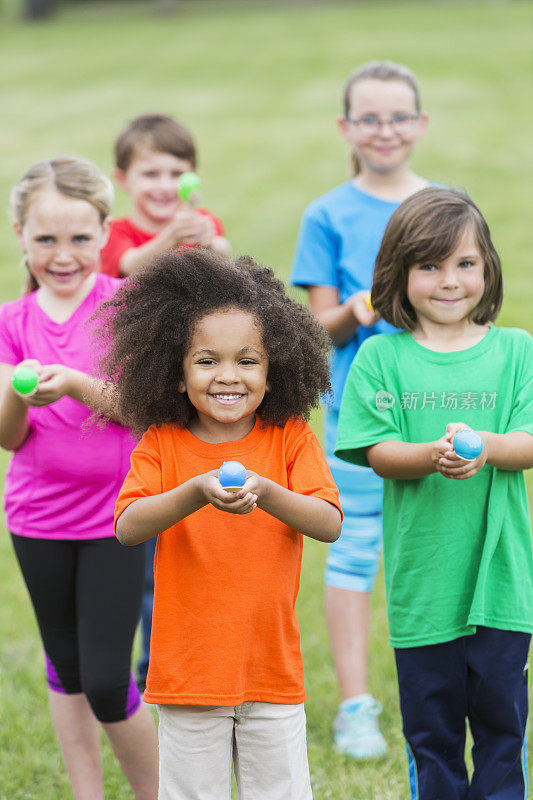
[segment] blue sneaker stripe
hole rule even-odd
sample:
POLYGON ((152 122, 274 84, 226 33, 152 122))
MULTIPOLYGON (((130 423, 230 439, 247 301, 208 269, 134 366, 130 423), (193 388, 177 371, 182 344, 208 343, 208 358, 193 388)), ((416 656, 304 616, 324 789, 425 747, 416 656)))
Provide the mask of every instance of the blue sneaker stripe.
POLYGON ((527 800, 529 796, 528 792, 529 790, 528 765, 527 764, 527 736, 524 736, 524 739, 522 751, 522 766, 524 781, 525 792, 524 793, 524 800, 527 800))
POLYGON ((411 749, 407 741, 406 746, 408 765, 409 782, 411 795, 411 800, 419 800, 418 777, 416 763, 411 749))

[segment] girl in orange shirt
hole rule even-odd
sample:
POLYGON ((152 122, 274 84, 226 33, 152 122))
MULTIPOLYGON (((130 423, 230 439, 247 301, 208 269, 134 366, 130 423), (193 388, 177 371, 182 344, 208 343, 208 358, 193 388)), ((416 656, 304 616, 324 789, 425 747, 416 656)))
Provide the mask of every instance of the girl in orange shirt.
POLYGON ((124 286, 101 310, 101 337, 108 350, 102 366, 117 390, 120 413, 137 432, 146 431, 133 453, 130 468, 116 505, 116 535, 124 545, 134 545, 158 535, 154 569, 155 589, 151 652, 145 701, 157 704, 160 718, 160 800, 211 800, 231 797, 231 769, 233 761, 240 796, 249 800, 308 800, 312 797, 306 751, 303 673, 295 605, 300 576, 302 534, 329 543, 340 533, 341 513, 337 492, 318 441, 304 420, 328 388, 328 338, 309 312, 286 296, 282 283, 248 257, 232 262, 207 250, 166 254, 124 286), (240 460, 246 467, 246 481, 239 491, 225 491, 218 479, 218 468, 227 460, 240 460))

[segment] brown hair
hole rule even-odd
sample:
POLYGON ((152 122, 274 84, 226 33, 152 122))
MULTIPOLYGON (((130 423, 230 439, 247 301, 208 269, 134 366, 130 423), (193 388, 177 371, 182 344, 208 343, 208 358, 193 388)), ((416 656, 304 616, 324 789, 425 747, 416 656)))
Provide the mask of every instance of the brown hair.
MULTIPOLYGON (((348 78, 345 84, 343 94, 343 109, 344 117, 348 120, 350 112, 351 92, 353 86, 365 80, 400 81, 408 85, 413 90, 416 112, 420 113, 421 109, 419 84, 413 72, 406 66, 390 61, 372 61, 364 64, 354 71, 348 78)), ((354 176, 360 173, 360 164, 356 154, 352 152, 351 159, 354 176)))
POLYGON ((488 225, 476 205, 467 195, 460 191, 429 186, 408 197, 394 212, 387 225, 376 261, 371 298, 373 308, 388 322, 399 328, 411 330, 417 323, 416 313, 407 297, 408 274, 413 265, 434 261, 438 262, 445 259, 453 252, 466 227, 471 226, 484 263, 485 291, 479 304, 472 313, 472 320, 477 324, 484 324, 495 319, 500 309, 503 297, 501 262, 492 242, 488 225))
POLYGON ((197 160, 195 144, 189 130, 171 116, 159 114, 146 114, 133 119, 120 134, 115 144, 115 161, 117 168, 124 171, 128 169, 138 149, 144 146, 156 152, 168 153, 180 159, 189 160, 192 169, 196 168, 197 160))
MULTIPOLYGON (((104 222, 111 210, 114 198, 114 190, 111 182, 92 162, 78 157, 62 156, 34 164, 10 192, 10 211, 12 219, 23 228, 26 222, 29 206, 37 193, 51 189, 67 197, 84 200, 94 206, 98 212, 102 223, 104 222)), ((25 294, 34 291, 39 285, 29 270, 25 285, 25 294)))

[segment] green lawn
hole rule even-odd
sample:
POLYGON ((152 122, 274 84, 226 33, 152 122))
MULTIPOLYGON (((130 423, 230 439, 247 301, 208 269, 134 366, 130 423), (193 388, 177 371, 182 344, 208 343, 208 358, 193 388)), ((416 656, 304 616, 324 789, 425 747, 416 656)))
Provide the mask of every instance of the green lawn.
MULTIPOLYGON (((486 214, 504 265, 506 297, 499 323, 533 329, 531 310, 533 279, 530 257, 533 246, 530 203, 532 181, 531 36, 533 29, 533 5, 527 2, 445 3, 365 2, 280 5, 202 0, 179 2, 176 16, 164 17, 153 14, 155 3, 71 2, 45 23, 25 25, 17 21, 15 0, 0 0, 1 149, 0 196, 5 209, 10 187, 32 162, 62 152, 90 157, 110 172, 112 140, 125 120, 145 111, 158 110, 176 115, 192 128, 198 141, 205 204, 224 220, 235 253, 249 252, 287 277, 301 211, 312 198, 343 180, 348 175, 348 161, 335 125, 344 77, 362 61, 386 57, 409 64, 418 75, 432 124, 413 161, 416 170, 435 181, 466 188, 486 214)), ((308 692, 309 753, 315 800, 404 800, 408 793, 392 654, 388 647, 382 579, 375 590, 371 653, 371 690, 384 702, 383 728, 390 743, 390 754, 379 763, 355 764, 332 751, 330 733, 337 697, 322 611, 322 571, 326 547, 311 541, 306 542, 299 607, 308 692)), ((61 800, 70 796, 47 713, 38 634, 5 531, 0 535, 0 750, 2 757, 0 800, 61 800)), ((6 214, 0 218, 0 300, 15 299, 22 283, 19 254, 6 214)), ((106 750, 107 797, 122 800, 131 796, 110 752, 106 750)), ((117 195, 117 213, 128 211, 127 197, 117 195)))

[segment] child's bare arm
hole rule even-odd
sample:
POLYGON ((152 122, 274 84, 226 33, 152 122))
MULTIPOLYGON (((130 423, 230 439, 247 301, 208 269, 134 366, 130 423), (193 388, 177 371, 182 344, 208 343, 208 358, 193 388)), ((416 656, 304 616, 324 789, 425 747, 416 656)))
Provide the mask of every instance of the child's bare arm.
POLYGON ((117 520, 116 527, 116 536, 123 545, 139 544, 168 529, 183 519, 209 503, 220 510, 236 514, 247 514, 255 508, 256 496, 249 491, 241 491, 237 493, 231 493, 223 489, 217 478, 217 469, 199 475, 168 491, 155 495, 140 498, 129 505, 117 520))
POLYGON ((462 480, 472 477, 486 464, 504 470, 515 471, 527 469, 533 467, 533 436, 524 431, 517 431, 501 434, 484 431, 477 431, 483 442, 483 449, 477 458, 468 462, 462 459, 454 452, 452 444, 453 436, 461 430, 472 430, 464 423, 448 423, 446 430, 445 439, 450 443, 439 463, 439 470, 446 477, 458 480, 462 480))
POLYGON ((487 454, 486 462, 492 466, 504 470, 525 470, 533 467, 533 435, 523 431, 515 431, 503 434, 480 431, 487 454))
POLYGON ((137 247, 133 247, 125 251, 120 260, 119 269, 121 274, 127 276, 136 272, 147 264, 156 256, 162 253, 175 248, 180 244, 195 244, 202 226, 202 221, 196 213, 190 209, 186 208, 178 211, 173 219, 152 238, 147 242, 137 247))
POLYGON ((448 423, 445 435, 435 442, 416 444, 399 441, 383 441, 366 449, 367 460, 374 471, 383 478, 398 479, 417 479, 437 471, 447 478, 462 480, 472 477, 486 464, 504 470, 521 470, 533 467, 533 436, 524 431, 516 431, 503 434, 481 431, 477 431, 483 441, 483 450, 477 458, 471 461, 467 461, 459 457, 453 449, 452 440, 455 433, 470 428, 464 423, 448 423))
POLYGON ((120 422, 116 407, 117 403, 116 392, 102 380, 90 376, 81 371, 59 364, 40 365, 37 361, 35 368, 39 376, 39 382, 34 393, 25 398, 23 402, 28 406, 39 407, 45 406, 57 401, 64 396, 69 396, 73 399, 93 409, 103 416, 120 422))
POLYGON ((125 545, 134 545, 145 541, 175 525, 181 520, 210 503, 216 508, 234 514, 248 514, 256 507, 256 495, 244 489, 234 493, 224 490, 218 480, 218 469, 199 475, 168 491, 155 495, 140 498, 129 505, 117 520, 116 527, 117 538, 125 545))
POLYGON ((422 443, 411 443, 394 440, 383 441, 371 446, 366 449, 367 460, 374 471, 380 476, 388 479, 407 480, 421 478, 438 471, 438 459, 449 449, 450 445, 444 438, 436 442, 422 443))
POLYGON ((70 376, 69 387, 67 394, 73 399, 91 408, 99 414, 123 425, 123 423, 117 410, 118 400, 116 389, 103 381, 79 371, 73 370, 73 374, 70 376))
MULTIPOLYGON (((533 467, 533 436, 523 431, 515 431, 503 434, 483 431, 477 431, 483 441, 483 451, 474 461, 466 462, 461 459, 457 463, 457 456, 455 466, 450 466, 447 461, 442 461, 448 468, 442 473, 449 477, 457 479, 464 479, 470 477, 482 468, 485 463, 497 468, 510 471, 519 471, 533 467)), ((453 457, 453 451, 445 454, 445 459, 453 457)))
POLYGON ((213 470, 194 478, 169 491, 156 495, 140 498, 131 503, 119 517, 116 524, 116 536, 123 545, 138 544, 166 530, 209 503, 219 510, 238 515, 248 514, 258 507, 304 534, 321 541, 335 541, 340 534, 341 519, 339 511, 331 504, 319 498, 301 495, 284 488, 274 482, 250 472, 242 489, 237 492, 230 492, 223 489, 217 478, 218 470, 213 470))
POLYGON ((181 207, 176 213, 173 219, 150 240, 142 245, 126 250, 120 259, 119 268, 121 274, 127 276, 136 272, 147 264, 156 256, 162 253, 175 248, 181 244, 188 244, 208 247, 228 256, 230 252, 229 242, 224 237, 216 235, 214 224, 210 218, 196 212, 188 207, 181 207))
POLYGON ((471 477, 481 469, 487 460, 485 448, 475 461, 465 461, 456 454, 451 443, 455 433, 469 427, 464 423, 448 423, 444 436, 434 442, 414 443, 392 440, 380 442, 366 449, 367 460, 374 471, 383 478, 402 480, 418 479, 439 471, 445 478, 462 479, 471 477))
MULTIPOLYGON (((171 490, 155 495, 140 498, 131 503, 120 516, 116 523, 116 536, 123 545, 135 545, 145 541, 168 529, 184 518, 203 507, 208 502, 201 487, 203 474, 191 479, 171 490)), ((211 473, 216 477, 217 469, 211 473)))
POLYGON ((28 434, 28 408, 47 406, 67 395, 73 399, 95 410, 101 415, 120 422, 116 409, 116 395, 113 389, 109 387, 101 380, 91 377, 80 371, 59 364, 41 365, 36 359, 26 359, 22 364, 35 370, 39 378, 37 386, 31 394, 22 397, 12 388, 11 377, 15 368, 5 364, 0 365, 0 446, 8 450, 16 450, 22 445, 28 434))
POLYGON ((258 508, 275 517, 289 526, 305 535, 320 541, 333 542, 340 536, 341 528, 341 516, 339 511, 334 505, 320 498, 299 494, 283 487, 271 480, 260 476, 254 473, 248 472, 248 477, 241 491, 245 495, 249 493, 256 498, 255 502, 258 508))
POLYGON ((368 306, 366 300, 368 294, 365 290, 358 292, 350 297, 343 303, 339 303, 339 294, 337 288, 326 286, 308 286, 310 307, 314 315, 327 331, 335 344, 341 344, 346 342, 360 325, 369 326, 373 325, 379 317, 368 306))
POLYGON ((4 449, 12 451, 17 450, 24 442, 29 432, 28 415, 28 405, 23 398, 14 391, 11 384, 11 377, 15 367, 7 364, 0 364, 0 446, 4 449))

